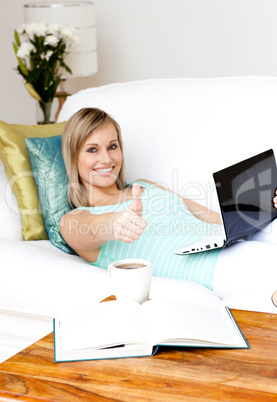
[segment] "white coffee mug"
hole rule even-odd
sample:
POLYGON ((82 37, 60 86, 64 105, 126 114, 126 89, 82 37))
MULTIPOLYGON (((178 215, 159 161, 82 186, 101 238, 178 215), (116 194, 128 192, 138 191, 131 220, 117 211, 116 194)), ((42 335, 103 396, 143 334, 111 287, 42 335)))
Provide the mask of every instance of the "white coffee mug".
POLYGON ((140 303, 140 304, 144 302, 149 299, 149 296, 151 284, 151 262, 144 260, 131 258, 117 261, 110 264, 108 269, 112 284, 114 294, 118 300, 131 300, 140 303))

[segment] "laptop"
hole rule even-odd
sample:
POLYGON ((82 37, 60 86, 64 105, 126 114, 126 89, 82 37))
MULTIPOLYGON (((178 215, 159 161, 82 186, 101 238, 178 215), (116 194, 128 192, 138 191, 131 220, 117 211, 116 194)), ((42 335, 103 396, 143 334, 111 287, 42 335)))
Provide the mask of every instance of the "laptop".
POLYGON ((228 246, 240 240, 246 239, 250 235, 260 230, 266 226, 277 217, 277 211, 274 207, 272 201, 277 184, 277 171, 275 158, 273 150, 271 149, 257 155, 214 173, 213 178, 215 183, 220 209, 222 227, 219 234, 210 234, 202 239, 197 243, 188 244, 182 248, 175 250, 175 254, 182 255, 200 252, 228 246))

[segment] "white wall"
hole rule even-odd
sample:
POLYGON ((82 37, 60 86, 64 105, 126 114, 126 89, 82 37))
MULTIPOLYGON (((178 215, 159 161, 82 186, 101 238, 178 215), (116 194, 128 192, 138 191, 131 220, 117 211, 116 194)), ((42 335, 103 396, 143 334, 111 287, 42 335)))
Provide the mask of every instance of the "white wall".
MULTIPOLYGON (((91 86, 97 86, 110 83, 153 78, 233 76, 238 75, 277 75, 277 0, 94 0, 96 5, 98 44, 99 71, 95 76, 68 80, 66 88, 70 93, 91 86)), ((32 124, 36 124, 36 103, 29 95, 23 86, 21 77, 13 70, 16 66, 16 60, 12 50, 13 30, 23 23, 23 4, 32 3, 39 0, 0 0, 0 33, 1 37, 0 48, 1 59, 0 68, 0 119, 10 122, 32 124)))

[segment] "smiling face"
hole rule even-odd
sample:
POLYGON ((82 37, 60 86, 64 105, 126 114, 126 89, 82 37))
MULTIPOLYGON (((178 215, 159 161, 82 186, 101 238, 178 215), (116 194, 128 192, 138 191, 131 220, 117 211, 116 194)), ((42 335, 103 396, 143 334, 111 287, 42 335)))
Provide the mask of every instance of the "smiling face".
POLYGON ((95 131, 86 138, 79 151, 78 156, 78 170, 80 178, 84 186, 88 190, 91 186, 91 185, 99 187, 109 187, 114 185, 119 174, 122 164, 122 153, 118 139, 117 131, 113 124, 109 123, 95 131))

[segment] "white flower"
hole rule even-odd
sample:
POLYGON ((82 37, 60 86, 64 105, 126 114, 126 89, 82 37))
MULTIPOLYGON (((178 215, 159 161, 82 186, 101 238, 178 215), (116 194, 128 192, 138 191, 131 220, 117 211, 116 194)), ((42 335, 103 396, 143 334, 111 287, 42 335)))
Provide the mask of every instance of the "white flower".
POLYGON ((59 40, 56 36, 52 35, 47 35, 49 36, 46 36, 44 43, 44 45, 48 45, 55 46, 58 44, 59 40))
POLYGON ((32 44, 28 42, 23 42, 25 43, 22 43, 18 50, 17 55, 17 57, 22 58, 27 58, 32 50, 35 50, 35 48, 32 44))
POLYGON ((33 36, 38 24, 36 23, 31 23, 25 26, 25 31, 28 36, 33 36))
POLYGON ((56 36, 58 35, 60 30, 60 26, 58 24, 54 23, 47 23, 47 32, 48 34, 52 34, 56 36))
POLYGON ((71 39, 71 42, 75 44, 79 43, 80 37, 78 33, 74 35, 73 35, 71 39))
POLYGON ((26 24, 25 31, 29 37, 33 37, 34 35, 39 36, 45 36, 46 34, 46 30, 47 28, 45 22, 40 22, 42 23, 31 23, 27 25, 26 24))
POLYGON ((38 30, 34 33, 38 36, 45 36, 47 32, 47 25, 44 20, 43 22, 42 20, 42 22, 38 24, 37 29, 38 30))
POLYGON ((78 31, 76 28, 72 27, 62 27, 61 30, 61 35, 66 39, 64 40, 68 40, 73 43, 78 43, 80 38, 79 35, 78 31))
POLYGON ((24 24, 21 25, 18 29, 18 34, 21 35, 25 32, 26 26, 25 22, 24 24))
POLYGON ((50 57, 52 56, 53 52, 52 50, 49 50, 45 53, 47 54, 42 54, 41 57, 41 59, 49 61, 50 57))

